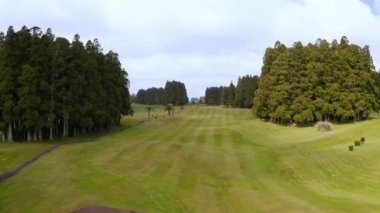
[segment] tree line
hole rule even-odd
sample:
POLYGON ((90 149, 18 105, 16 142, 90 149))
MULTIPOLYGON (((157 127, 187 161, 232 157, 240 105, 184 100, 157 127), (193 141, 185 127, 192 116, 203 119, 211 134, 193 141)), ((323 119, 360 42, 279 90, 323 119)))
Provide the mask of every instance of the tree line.
POLYGON ((78 33, 71 42, 62 37, 55 37, 50 28, 44 32, 38 27, 29 28, 25 27, 16 32, 11 25, 5 33, 0 32, 0 128, 4 141, 14 141, 51 139, 58 137, 74 136, 80 133, 99 132, 113 126, 119 125, 122 115, 128 115, 132 113, 130 105, 129 84, 127 73, 121 66, 117 53, 111 51, 104 53, 97 39, 83 44, 78 33))
POLYGON ((276 123, 285 123, 294 122, 302 124, 323 120, 340 122, 367 119, 370 112, 379 110, 379 89, 376 83, 376 73, 368 46, 361 47, 350 43, 346 37, 342 37, 339 43, 335 39, 330 43, 325 40, 318 39, 316 43, 304 46, 301 42, 294 43, 292 47, 288 47, 276 41, 274 48, 268 48, 265 53, 260 81, 254 100, 254 113, 260 118, 272 121, 276 123))
POLYGON ((134 98, 134 102, 136 103, 150 105, 164 105, 168 104, 179 105, 184 105, 188 103, 189 101, 187 94, 187 91, 184 83, 176 81, 167 81, 165 85, 165 88, 159 87, 161 88, 157 88, 153 87, 145 90, 144 89, 140 89, 137 93, 134 98))
POLYGON ((235 87, 232 81, 229 86, 211 87, 207 88, 205 92, 205 103, 209 105, 220 105, 244 108, 251 108, 253 104, 253 100, 255 92, 258 87, 259 77, 257 76, 246 75, 238 78, 237 86, 235 87))

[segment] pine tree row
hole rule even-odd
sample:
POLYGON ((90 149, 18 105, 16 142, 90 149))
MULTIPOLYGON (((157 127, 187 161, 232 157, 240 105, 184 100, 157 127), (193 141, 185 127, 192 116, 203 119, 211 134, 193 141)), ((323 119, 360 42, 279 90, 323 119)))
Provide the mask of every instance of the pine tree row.
POLYGON ((239 77, 236 89, 232 81, 229 86, 211 87, 207 88, 205 92, 205 103, 211 105, 223 105, 227 107, 229 106, 243 108, 251 108, 252 106, 254 95, 256 90, 258 86, 259 78, 258 76, 252 76, 248 75, 241 77, 239 77))
POLYGON ((6 34, 0 33, 0 127, 4 141, 14 141, 51 139, 58 137, 74 136, 80 133, 99 132, 110 127, 118 125, 122 116, 131 114, 129 91, 129 84, 126 71, 122 68, 117 54, 111 51, 104 54, 97 39, 88 42, 84 45, 80 40, 79 34, 75 36, 71 43, 66 38, 55 37, 49 28, 44 34, 37 26, 29 29, 25 26, 17 32, 10 26, 6 34))

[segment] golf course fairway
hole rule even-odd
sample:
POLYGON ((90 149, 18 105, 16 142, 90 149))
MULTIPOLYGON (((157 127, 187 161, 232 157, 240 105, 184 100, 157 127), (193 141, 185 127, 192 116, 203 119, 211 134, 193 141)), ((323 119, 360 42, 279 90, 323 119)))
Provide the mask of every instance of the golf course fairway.
MULTIPOLYGON (((98 205, 142 212, 380 212, 380 119, 375 118, 362 122, 334 125, 331 132, 318 132, 316 126, 304 127, 282 126, 262 121, 253 117, 250 110, 218 107, 194 106, 187 106, 183 109, 176 108, 174 117, 169 117, 163 109, 152 110, 152 116, 149 120, 143 106, 137 106, 134 117, 125 117, 120 127, 100 136, 77 138, 54 142, 62 144, 59 148, 41 158, 13 177, 0 183, 0 212, 48 212, 67 213, 88 205, 98 205), (354 147, 354 151, 349 151, 348 146, 364 136, 366 140, 364 145, 354 147)), ((51 145, 45 142, 40 144, 32 143, 0 143, 0 173, 13 168, 51 145)))

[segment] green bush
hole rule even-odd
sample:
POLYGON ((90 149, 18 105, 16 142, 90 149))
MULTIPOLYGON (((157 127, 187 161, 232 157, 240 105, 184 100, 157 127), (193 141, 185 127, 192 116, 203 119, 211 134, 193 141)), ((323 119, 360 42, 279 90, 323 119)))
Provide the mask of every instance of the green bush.
POLYGON ((365 137, 361 137, 361 138, 360 140, 363 145, 365 142, 365 137))
POLYGON ((361 142, 359 141, 355 141, 354 144, 356 146, 360 146, 361 142))
POLYGON ((349 151, 353 151, 354 150, 354 146, 353 145, 349 145, 349 147, 348 145, 349 151))

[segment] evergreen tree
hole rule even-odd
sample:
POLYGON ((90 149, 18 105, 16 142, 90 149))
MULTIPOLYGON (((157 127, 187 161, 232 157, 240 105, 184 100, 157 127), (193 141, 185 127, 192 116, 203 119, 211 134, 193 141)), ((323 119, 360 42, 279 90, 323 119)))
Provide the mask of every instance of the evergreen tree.
POLYGON ((234 103, 233 101, 234 106, 242 108, 251 108, 252 106, 254 95, 256 90, 258 86, 259 77, 258 76, 254 76, 246 75, 247 76, 239 77, 237 85, 235 90, 234 103))
POLYGON ((163 94, 164 104, 183 105, 188 103, 188 98, 186 89, 184 84, 180 82, 176 81, 167 81, 164 89, 163 94))
POLYGON ((325 40, 318 39, 316 43, 304 46, 299 42, 294 43, 292 47, 288 48, 277 41, 275 47, 266 49, 259 86, 254 99, 254 111, 259 118, 272 120, 277 123, 295 122, 300 124, 304 124, 320 120, 341 121, 361 120, 367 118, 370 112, 378 110, 379 89, 376 83, 376 74, 368 46, 360 47, 354 44, 350 44, 346 36, 342 38, 339 44, 335 39, 331 44, 325 40))
POLYGON ((24 26, 20 31, 16 32, 10 26, 6 34, 0 33, 0 91, 0 129, 3 133, 3 140, 7 141, 18 140, 34 140, 51 139, 55 136, 73 136, 80 132, 97 132, 119 124, 121 116, 131 114, 128 75, 122 67, 117 54, 111 51, 104 55, 97 40, 87 42, 85 47, 81 41, 79 35, 75 35, 72 44, 65 38, 55 38, 50 28, 44 34, 37 26, 30 29, 24 26))
POLYGON ((233 83, 231 82, 228 88, 228 95, 227 102, 227 106, 232 106, 234 102, 235 94, 235 87, 233 83))

